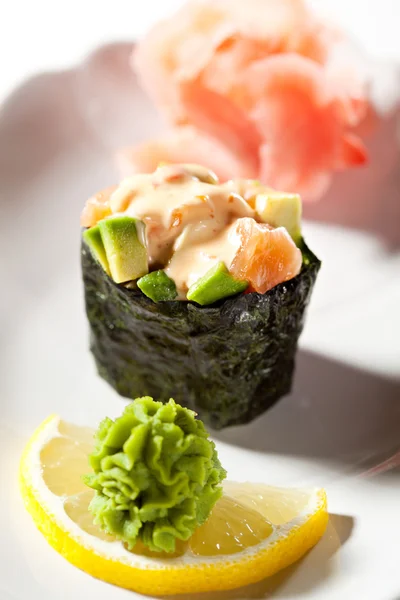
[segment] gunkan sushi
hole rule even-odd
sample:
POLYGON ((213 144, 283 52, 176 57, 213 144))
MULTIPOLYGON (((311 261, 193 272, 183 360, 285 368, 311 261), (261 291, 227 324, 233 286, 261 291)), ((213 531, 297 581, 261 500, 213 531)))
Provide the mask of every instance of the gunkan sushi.
POLYGON ((172 396, 180 403, 195 410, 210 426, 219 429, 229 425, 246 423, 262 413, 290 390, 298 338, 303 327, 305 310, 321 263, 304 243, 301 232, 301 198, 296 194, 278 192, 252 180, 235 180, 221 183, 213 172, 198 165, 160 165, 153 174, 134 175, 89 199, 82 213, 82 265, 87 315, 90 323, 91 347, 99 372, 121 395, 132 399, 147 394, 165 402, 172 396))

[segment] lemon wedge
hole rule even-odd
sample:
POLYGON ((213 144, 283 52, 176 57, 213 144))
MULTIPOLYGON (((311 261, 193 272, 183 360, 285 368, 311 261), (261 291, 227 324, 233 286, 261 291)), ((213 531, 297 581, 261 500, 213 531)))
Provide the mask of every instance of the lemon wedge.
POLYGON ((223 497, 219 500, 207 522, 199 528, 187 543, 180 543, 173 555, 152 553, 139 544, 129 552, 122 543, 101 531, 94 525, 87 507, 94 493, 83 484, 81 476, 88 472, 88 455, 92 449, 93 430, 66 423, 57 416, 51 416, 34 432, 23 453, 20 468, 20 484, 24 502, 36 525, 51 545, 71 563, 93 576, 113 584, 145 594, 156 595, 182 594, 231 589, 254 583, 272 575, 296 561, 318 542, 326 528, 328 520, 326 495, 323 489, 303 490, 276 488, 260 484, 225 483, 223 497))

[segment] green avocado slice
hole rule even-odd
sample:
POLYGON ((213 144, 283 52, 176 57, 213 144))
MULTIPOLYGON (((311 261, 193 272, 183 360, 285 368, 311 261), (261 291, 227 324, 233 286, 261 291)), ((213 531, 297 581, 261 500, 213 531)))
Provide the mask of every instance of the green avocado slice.
POLYGON ((120 216, 107 218, 98 223, 107 258, 112 279, 117 283, 121 283, 134 280, 144 275, 148 272, 148 259, 145 239, 144 234, 145 230, 145 226, 143 222, 132 217, 126 216, 120 216))
POLYGON ((104 246, 101 235, 100 230, 98 225, 97 225, 84 231, 82 235, 92 254, 96 261, 100 263, 106 273, 110 276, 110 270, 108 261, 104 246))
POLYGON ((248 286, 248 282, 235 279, 229 272, 225 264, 221 261, 213 267, 202 277, 193 284, 189 289, 187 295, 187 299, 195 302, 201 305, 206 305, 211 304, 221 299, 243 292, 248 286))
POLYGON ((142 277, 137 281, 137 285, 142 292, 148 297, 155 302, 158 302, 174 300, 177 296, 177 292, 175 283, 162 269, 157 271, 154 271, 142 277))
POLYGON ((285 227, 295 243, 299 245, 301 241, 301 220, 302 208, 301 197, 297 194, 287 193, 283 192, 273 191, 257 195, 255 203, 256 212, 262 221, 274 227, 285 227))

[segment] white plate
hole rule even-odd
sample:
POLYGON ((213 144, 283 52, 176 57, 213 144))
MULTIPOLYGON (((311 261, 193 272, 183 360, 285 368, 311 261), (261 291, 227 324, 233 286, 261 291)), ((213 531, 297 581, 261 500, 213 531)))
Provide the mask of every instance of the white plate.
MULTIPOLYGON (((388 121, 370 144, 378 164, 382 164, 382 148, 392 148, 390 177, 368 179, 370 171, 338 177, 329 199, 307 211, 310 216, 332 220, 336 225, 306 222, 307 241, 324 262, 310 310, 298 358, 294 392, 253 424, 216 435, 220 456, 232 479, 261 481, 281 485, 323 485, 327 487, 331 522, 323 541, 298 564, 280 576, 257 586, 211 597, 217 599, 280 598, 394 600, 400 593, 398 564, 400 532, 399 504, 400 472, 395 468, 373 476, 365 472, 381 464, 400 450, 400 270, 398 206, 399 156, 395 142, 393 122, 388 121)), ((133 598, 137 596, 95 580, 68 564, 47 545, 25 511, 18 493, 17 468, 22 447, 35 426, 50 413, 57 412, 78 423, 94 423, 107 413, 115 414, 123 403, 96 374, 89 352, 79 267, 79 213, 87 196, 116 179, 110 148, 133 142, 158 129, 158 120, 125 65, 129 46, 103 48, 79 69, 36 76, 13 94, 4 105, 0 125, 1 234, 0 239, 0 345, 1 428, 0 433, 1 480, 0 493, 0 600, 45 600, 83 598, 97 600, 133 598)))

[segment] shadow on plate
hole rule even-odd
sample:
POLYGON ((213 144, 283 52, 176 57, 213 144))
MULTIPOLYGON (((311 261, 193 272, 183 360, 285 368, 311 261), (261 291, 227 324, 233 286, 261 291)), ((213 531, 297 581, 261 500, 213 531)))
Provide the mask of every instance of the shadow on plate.
POLYGON ((214 432, 213 437, 229 444, 256 451, 307 457, 317 457, 323 460, 338 462, 345 467, 364 470, 399 450, 400 438, 400 380, 391 380, 307 351, 299 351, 297 361, 293 392, 281 400, 261 417, 248 425, 229 428, 220 432, 214 432))
POLYGON ((133 45, 120 43, 101 47, 80 63, 68 70, 40 73, 26 80, 13 90, 0 105, 0 253, 7 256, 7 261, 0 261, 0 279, 11 281, 13 292, 0 298, 0 323, 3 328, 7 326, 7 310, 27 294, 31 299, 33 290, 36 302, 55 280, 47 276, 53 269, 60 270, 63 262, 69 268, 72 254, 78 266, 79 238, 79 217, 84 201, 93 191, 112 184, 118 176, 113 152, 124 143, 135 143, 152 133, 151 126, 157 127, 158 122, 154 110, 141 90, 129 65, 129 59, 133 45), (24 234, 15 252, 8 252, 10 235, 18 235, 22 230, 24 234), (21 270, 23 264, 24 277, 13 276, 21 270))
POLYGON ((103 46, 91 54, 81 63, 69 70, 41 73, 28 79, 15 89, 1 105, 0 116, 0 185, 3 190, 13 184, 28 186, 42 169, 47 169, 70 145, 89 144, 108 155, 111 174, 115 169, 113 152, 125 144, 134 144, 155 132, 161 126, 157 114, 137 82, 136 77, 129 65, 129 59, 133 47, 133 43, 116 43, 103 46))
MULTIPOLYGON (((332 575, 338 567, 340 548, 344 545, 351 535, 354 527, 354 521, 353 517, 335 514, 331 514, 326 532, 318 544, 301 560, 281 572, 258 583, 230 591, 194 594, 190 595, 191 600, 258 600, 270 598, 273 593, 273 598, 281 598, 299 596, 307 597, 309 592, 320 585, 332 575)), ((187 596, 172 596, 173 600, 186 600, 187 596)))
MULTIPOLYGON (((41 170, 50 166, 56 157, 62 153, 69 144, 84 134, 84 124, 78 113, 73 93, 75 76, 73 70, 54 73, 43 73, 29 79, 14 91, 1 106, 0 119, 0 167, 1 187, 6 190, 10 185, 28 186, 41 170)), ((7 199, 13 201, 8 192, 7 199)))

